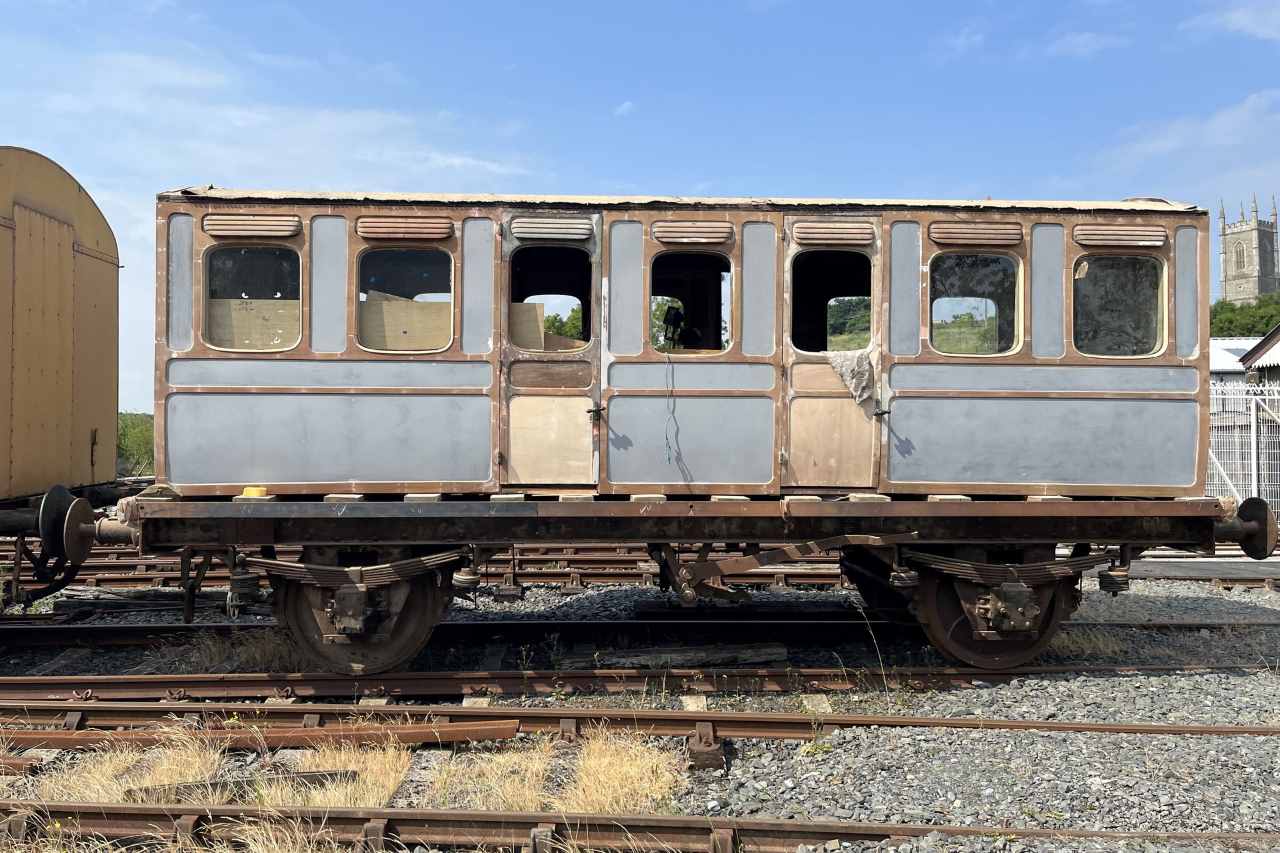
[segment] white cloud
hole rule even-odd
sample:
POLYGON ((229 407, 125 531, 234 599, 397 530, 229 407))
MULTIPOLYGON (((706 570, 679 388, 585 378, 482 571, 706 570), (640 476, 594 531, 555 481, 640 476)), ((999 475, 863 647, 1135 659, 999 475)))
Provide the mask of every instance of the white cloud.
MULTIPOLYGON (((194 44, 168 45, 163 53, 95 52, 8 34, 0 36, 0 55, 6 55, 10 75, 0 93, 0 114, 6 118, 6 143, 29 147, 54 158, 80 180, 99 203, 117 235, 122 260, 120 318, 120 406, 133 410, 150 410, 153 384, 155 192, 193 184, 274 188, 446 191, 501 191, 529 175, 529 167, 521 159, 474 150, 467 142, 470 122, 444 109, 415 111, 336 104, 301 105, 280 102, 264 94, 266 80, 287 81, 290 74, 306 73, 308 82, 336 66, 279 55, 260 55, 245 62, 241 54, 222 55, 194 44)), ((383 77, 397 73, 389 66, 370 72, 383 77)), ((476 130, 475 140, 490 145, 487 132, 476 130)))
POLYGON ((1266 40, 1280 41, 1280 5, 1273 0, 1265 0, 1262 2, 1238 3, 1227 8, 1194 17, 1183 24, 1184 28, 1222 30, 1266 40))
POLYGON ((1086 31, 1064 33, 1051 40, 1044 51, 1050 56, 1076 58, 1089 58, 1105 50, 1122 47, 1130 43, 1127 38, 1119 35, 1086 31))
POLYGON ((631 100, 626 100, 616 106, 613 110, 613 115, 616 117, 626 117, 633 113, 635 109, 635 105, 631 100))

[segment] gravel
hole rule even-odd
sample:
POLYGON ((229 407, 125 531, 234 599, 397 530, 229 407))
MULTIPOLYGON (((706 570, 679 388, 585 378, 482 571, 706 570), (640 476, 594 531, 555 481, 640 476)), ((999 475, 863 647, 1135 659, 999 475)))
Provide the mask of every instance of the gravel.
POLYGON ((951 823, 996 826, 1105 829, 1143 831, 1275 831, 1280 825, 1280 738, 1109 735, 985 730, 859 728, 840 730, 817 742, 741 741, 728 771, 695 771, 681 803, 688 813, 904 823, 951 823))

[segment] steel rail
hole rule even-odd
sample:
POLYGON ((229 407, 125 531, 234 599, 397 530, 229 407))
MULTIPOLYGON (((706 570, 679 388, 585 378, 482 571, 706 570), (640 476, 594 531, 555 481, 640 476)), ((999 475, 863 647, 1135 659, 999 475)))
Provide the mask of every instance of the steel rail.
MULTIPOLYGON (((555 634, 563 641, 625 635, 632 638, 657 634, 704 635, 712 632, 720 642, 738 639, 757 640, 761 626, 769 628, 772 640, 797 639, 810 634, 828 644, 833 638, 852 639, 831 633, 851 630, 917 630, 916 623, 898 623, 864 616, 852 608, 845 616, 822 610, 809 617, 800 610, 753 618, 726 618, 720 615, 674 611, 670 618, 623 620, 488 620, 443 622, 434 630, 433 646, 485 641, 497 637, 508 642, 535 642, 555 634)), ((0 622, 0 648, 75 646, 116 647, 151 645, 201 634, 228 634, 279 627, 274 620, 251 623, 219 622, 169 623, 90 623, 50 624, 47 620, 0 622)), ((1127 630, 1163 632, 1256 629, 1280 629, 1280 620, 1254 621, 1143 622, 1137 621, 1069 621, 1062 623, 1062 629, 1127 630)))
POLYGON ((845 691, 890 686, 906 687, 971 686, 1031 677, 1080 676, 1124 677, 1144 674, 1254 672, 1267 671, 1267 666, 1253 662, 1212 666, 1160 665, 1087 665, 1029 666, 1004 670, 916 667, 884 668, 712 668, 461 671, 392 673, 361 677, 321 673, 246 673, 186 675, 0 676, 0 700, 48 700, 247 699, 260 698, 343 699, 390 696, 404 698, 521 695, 559 696, 576 691, 612 694, 640 691, 655 691, 711 694, 718 692, 763 693, 845 691))
POLYGON ((73 833, 111 840, 166 837, 186 841, 213 840, 232 841, 243 834, 246 822, 291 826, 366 850, 386 849, 387 843, 464 848, 488 847, 523 848, 539 853, 568 848, 652 851, 791 853, 800 845, 821 846, 830 841, 855 842, 918 837, 934 834, 969 837, 1060 838, 1267 845, 1280 844, 1280 833, 1210 832, 1155 832, 935 824, 880 824, 833 821, 766 820, 692 816, 687 817, 371 808, 261 808, 243 805, 209 806, 194 804, 133 804, 0 800, 0 814, 9 815, 3 825, 9 838, 31 838, 45 825, 55 825, 63 836, 73 833))
POLYGON ((934 728, 1191 736, 1280 736, 1280 726, 1185 724, 857 714, 705 711, 682 711, 636 708, 587 708, 568 706, 533 708, 511 706, 310 704, 294 703, 92 702, 0 702, 0 723, 7 727, 0 736, 18 746, 22 737, 47 737, 49 746, 58 747, 60 737, 70 746, 88 730, 136 729, 174 721, 215 731, 232 721, 236 730, 254 727, 325 731, 334 726, 379 724, 391 736, 403 728, 433 723, 444 727, 515 722, 520 733, 548 733, 573 736, 595 727, 621 728, 665 736, 687 736, 701 725, 709 725, 715 737, 762 739, 813 740, 841 728, 934 728), (18 726, 59 726, 57 731, 18 730, 18 726))

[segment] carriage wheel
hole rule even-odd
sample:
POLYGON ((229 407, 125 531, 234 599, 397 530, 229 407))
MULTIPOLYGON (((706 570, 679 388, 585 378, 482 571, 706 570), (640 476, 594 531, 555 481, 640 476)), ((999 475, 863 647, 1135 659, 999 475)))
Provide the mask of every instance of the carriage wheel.
POLYGON ((1071 608, 1074 581, 1068 580, 1037 588, 1043 612, 1038 629, 1025 635, 995 640, 974 638, 972 626, 964 610, 956 584, 965 582, 934 572, 922 572, 916 600, 918 617, 930 642, 946 656, 964 664, 985 669, 1002 669, 1023 665, 1038 656, 1048 645, 1071 608))
POLYGON ((423 575, 406 581, 400 581, 387 588, 387 594, 405 594, 406 598, 399 615, 390 629, 361 636, 346 637, 344 643, 325 642, 323 629, 316 612, 327 595, 327 591, 292 580, 279 581, 276 591, 276 609, 278 621, 285 625, 298 646, 325 671, 352 675, 371 674, 400 668, 412 662, 424 649, 435 627, 441 620, 452 597, 450 586, 438 586, 434 575, 423 575))

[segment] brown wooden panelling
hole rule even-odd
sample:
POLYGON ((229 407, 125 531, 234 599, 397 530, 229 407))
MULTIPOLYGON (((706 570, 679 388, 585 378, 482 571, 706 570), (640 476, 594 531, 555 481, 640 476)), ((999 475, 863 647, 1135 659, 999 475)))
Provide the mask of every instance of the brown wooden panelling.
POLYGON ((873 244, 875 235, 875 224, 867 222, 818 221, 820 222, 799 222, 794 225, 792 231, 792 238, 794 242, 807 245, 812 244, 842 246, 861 246, 873 244))
POLYGON ((219 237, 287 237, 297 235, 302 229, 301 219, 298 215, 268 214, 209 214, 202 219, 202 227, 206 234, 219 237))
POLYGON ((587 217, 518 217, 511 220, 510 229, 512 236, 522 240, 535 240, 544 239, 574 241, 591 239, 594 232, 592 219, 587 217))
POLYGON ((797 397, 791 401, 789 440, 784 485, 793 486, 869 488, 875 481, 873 444, 878 440, 878 425, 851 396, 841 397, 797 397))
POLYGON ((1020 244, 1023 239, 1023 229, 1020 223, 1008 222, 941 221, 932 223, 929 227, 929 236, 935 243, 953 245, 1010 246, 1020 244))
POLYGON ((75 254, 73 405, 71 420, 71 458, 74 482, 106 482, 115 479, 117 414, 117 373, 114 359, 102 357, 104 353, 116 353, 118 349, 118 313, 117 268, 92 257, 75 254))
POLYGON ((652 223, 651 232, 654 239, 666 243, 699 243, 716 244, 726 242, 733 238, 734 228, 732 222, 718 221, 661 221, 652 223))
POLYGON ((72 476, 71 457, 72 363, 73 304, 73 254, 74 232, 70 225, 20 205, 14 205, 16 228, 14 269, 13 408, 11 443, 11 493, 16 494, 37 493, 58 482, 85 482, 72 476))
POLYGON ((797 363, 791 369, 791 386, 796 391, 836 391, 847 392, 848 389, 843 380, 831 365, 827 363, 797 363))
POLYGON ((1134 224, 1115 225, 1105 224, 1080 224, 1073 228, 1073 239, 1080 245, 1099 247, 1161 247, 1166 244, 1168 237, 1165 227, 1134 224))
POLYGON ((593 424, 588 410, 594 406, 589 396, 515 396, 510 399, 508 481, 514 484, 584 484, 593 481, 593 424))
POLYGON ((360 216, 356 222, 356 234, 366 239, 410 239, 433 240, 447 239, 453 235, 453 224, 451 219, 440 217, 386 216, 360 216))
POLYGON ((11 497, 11 456, 13 391, 12 384, 12 360, 14 352, 13 317, 14 282, 13 278, 15 233, 13 223, 10 219, 7 225, 0 223, 0 497, 11 497))
POLYGON ((510 377, 512 385, 521 388, 551 388, 584 389, 591 387, 593 373, 591 363, 583 361, 541 362, 535 361, 521 361, 511 364, 510 377))

